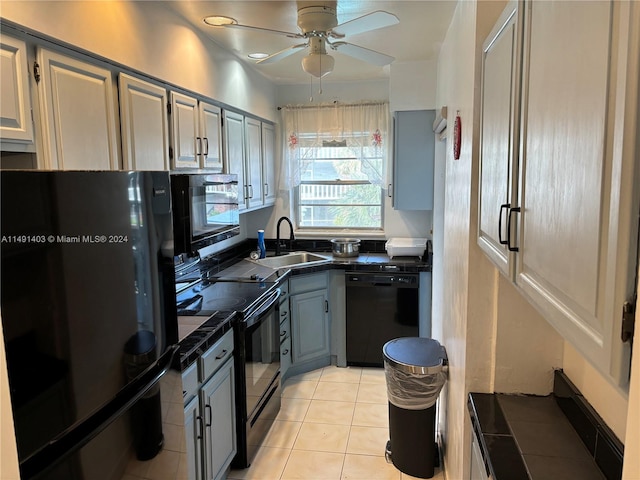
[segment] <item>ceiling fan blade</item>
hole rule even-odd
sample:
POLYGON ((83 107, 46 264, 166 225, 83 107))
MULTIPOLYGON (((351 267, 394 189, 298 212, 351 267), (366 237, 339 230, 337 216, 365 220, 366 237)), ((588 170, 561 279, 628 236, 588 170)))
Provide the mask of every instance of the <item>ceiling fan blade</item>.
POLYGON ((337 26, 331 30, 331 35, 340 38, 349 35, 353 35, 381 28, 398 24, 400 20, 394 15, 384 11, 376 11, 365 15, 346 22, 337 26))
POLYGON ((299 51, 303 48, 308 46, 307 42, 302 44, 294 45, 271 55, 267 57, 256 62, 256 64, 264 64, 273 63, 289 56, 299 51))
POLYGON ((373 64, 379 66, 384 66, 393 62, 395 58, 391 56, 372 50, 352 44, 344 42, 336 42, 329 44, 331 48, 347 55, 373 64))
POLYGON ((226 24, 222 26, 225 28, 243 29, 246 30, 250 30, 269 33, 273 34, 282 35, 291 38, 305 38, 302 34, 271 29, 246 25, 238 24, 226 24))

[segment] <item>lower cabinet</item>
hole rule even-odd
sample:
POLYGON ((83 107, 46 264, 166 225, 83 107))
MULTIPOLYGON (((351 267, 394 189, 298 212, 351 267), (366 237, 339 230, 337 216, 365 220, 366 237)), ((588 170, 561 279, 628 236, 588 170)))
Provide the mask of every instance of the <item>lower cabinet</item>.
POLYGON ((489 478, 480 447, 475 432, 472 432, 471 459, 469 480, 486 480, 489 478))
POLYGON ((287 377, 287 372, 292 362, 291 333, 291 326, 289 302, 288 280, 286 280, 280 288, 281 292, 279 308, 280 316, 280 360, 281 382, 285 381, 287 377))
POLYGON ((198 362, 198 381, 196 389, 192 388, 195 368, 183 371, 183 389, 186 393, 184 410, 186 446, 188 462, 187 470, 189 480, 219 480, 225 478, 226 472, 237 451, 236 440, 236 428, 233 348, 233 333, 231 330, 202 355, 198 362))
POLYGON ((292 344, 293 352, 292 361, 293 365, 310 361, 324 359, 330 360, 330 324, 327 275, 325 271, 314 274, 297 276, 290 279, 290 306, 292 334, 292 344))

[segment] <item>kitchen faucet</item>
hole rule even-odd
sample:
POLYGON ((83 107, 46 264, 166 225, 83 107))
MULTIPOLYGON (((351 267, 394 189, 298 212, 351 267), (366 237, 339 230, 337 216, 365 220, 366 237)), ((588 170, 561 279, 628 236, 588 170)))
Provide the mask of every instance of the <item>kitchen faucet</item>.
POLYGON ((277 233, 275 251, 275 255, 277 256, 281 254, 280 233, 280 227, 283 220, 289 224, 290 230, 290 238, 289 236, 290 244, 290 248, 292 248, 293 242, 295 238, 294 236, 293 227, 291 220, 288 217, 284 216, 278 220, 277 225, 277 233))

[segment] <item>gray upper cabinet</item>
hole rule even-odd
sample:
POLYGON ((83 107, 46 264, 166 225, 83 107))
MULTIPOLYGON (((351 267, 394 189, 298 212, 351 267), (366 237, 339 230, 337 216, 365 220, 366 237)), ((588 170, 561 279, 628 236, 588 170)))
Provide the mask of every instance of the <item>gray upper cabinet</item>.
POLYGON ((275 166, 275 156, 276 146, 275 129, 273 125, 268 123, 262 122, 262 167, 263 189, 263 202, 264 206, 274 205, 277 197, 276 182, 277 182, 275 166))
POLYGON ((236 174, 238 178, 238 191, 239 211, 241 212, 247 209, 248 192, 247 183, 244 165, 245 149, 245 142, 244 137, 245 133, 244 124, 244 116, 226 109, 223 113, 224 122, 224 134, 225 172, 232 174, 236 174))
POLYGON ((246 190, 247 208, 251 209, 262 206, 263 202, 262 157, 262 140, 261 121, 246 116, 244 120, 245 136, 245 174, 247 183, 246 190))
POLYGON ((173 168, 177 169, 184 168, 205 168, 220 172, 223 170, 221 136, 221 111, 219 107, 187 95, 171 91, 172 145, 173 168))
POLYGON ((435 137, 432 126, 435 119, 435 110, 421 110, 419 111, 398 111, 394 113, 394 137, 393 182, 391 186, 392 205, 395 210, 433 210, 433 203, 434 160, 435 146, 435 137))
POLYGON ((29 78, 27 60, 27 48, 24 41, 5 35, 0 33, 0 140, 3 150, 25 150, 27 145, 33 144, 34 140, 29 83, 29 78))
POLYGON ((637 60, 640 56, 640 4, 620 2, 579 2, 548 1, 517 4, 523 11, 517 13, 515 4, 511 4, 485 44, 483 64, 484 69, 481 152, 479 243, 493 261, 513 280, 519 290, 560 334, 610 380, 624 388, 628 381, 631 345, 621 340, 623 304, 633 295, 637 247, 639 176, 637 161, 638 109, 638 77, 637 60), (522 31, 522 79, 518 86, 519 39, 522 31))
POLYGON ((49 169, 74 170, 119 170, 118 147, 118 130, 116 126, 116 106, 111 72, 104 68, 42 48, 39 48, 37 56, 41 76, 38 87, 43 139, 43 147, 39 162, 40 166, 49 169))
POLYGON ((482 94, 479 207, 479 217, 478 244, 504 274, 513 277, 515 270, 515 252, 510 251, 508 247, 510 240, 506 229, 511 208, 517 208, 518 152, 518 140, 521 58, 520 54, 522 33, 521 13, 516 2, 512 2, 504 11, 493 30, 483 44, 482 69, 482 94))
POLYGON ((167 108, 167 93, 165 89, 123 73, 119 73, 119 97, 123 160, 123 169, 130 170, 169 170, 170 166, 169 153, 169 138, 167 108))

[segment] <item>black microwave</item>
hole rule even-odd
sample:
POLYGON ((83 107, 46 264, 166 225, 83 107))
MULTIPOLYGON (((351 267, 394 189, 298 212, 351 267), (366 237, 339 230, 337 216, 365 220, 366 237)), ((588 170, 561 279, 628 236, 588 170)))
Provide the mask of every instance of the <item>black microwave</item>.
POLYGON ((202 248, 239 234, 238 185, 237 175, 232 174, 206 173, 201 172, 193 173, 171 172, 171 187, 174 239, 174 255, 186 254, 190 255, 202 248))

